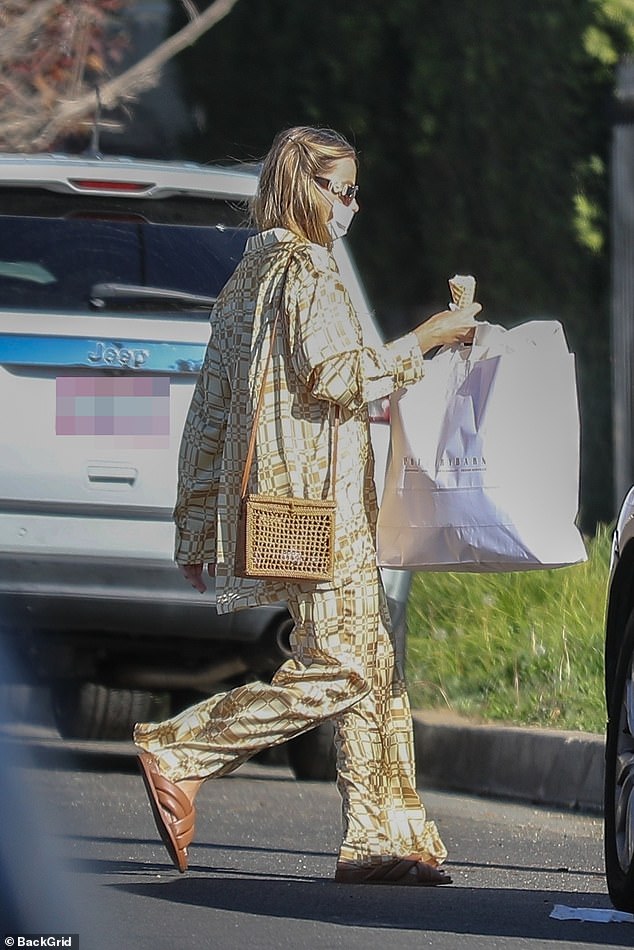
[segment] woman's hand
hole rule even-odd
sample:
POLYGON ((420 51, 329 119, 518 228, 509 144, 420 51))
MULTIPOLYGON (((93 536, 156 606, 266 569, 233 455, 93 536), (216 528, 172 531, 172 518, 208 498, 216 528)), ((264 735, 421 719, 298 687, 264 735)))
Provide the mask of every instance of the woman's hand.
POLYGON ((482 309, 480 304, 474 303, 463 308, 443 311, 433 315, 413 331, 416 335, 422 352, 425 353, 438 346, 472 342, 476 326, 475 317, 482 309))
MULTIPOLYGON (((182 575, 191 586, 201 593, 205 592, 207 588, 202 578, 204 564, 201 563, 186 565, 179 565, 179 569, 182 575)), ((207 571, 210 577, 215 576, 215 565, 211 564, 207 564, 207 571)))

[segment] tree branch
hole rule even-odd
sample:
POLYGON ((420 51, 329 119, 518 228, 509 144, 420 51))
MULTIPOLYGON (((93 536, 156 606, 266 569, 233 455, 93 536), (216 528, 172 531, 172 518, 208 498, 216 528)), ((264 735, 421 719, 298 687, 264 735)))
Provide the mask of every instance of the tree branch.
POLYGON ((191 21, 193 21, 200 15, 198 10, 192 0, 180 0, 181 4, 184 8, 191 21))
MULTIPOLYGON (((239 0, 216 0, 212 5, 202 12, 192 21, 132 67, 100 87, 100 93, 103 104, 108 108, 112 108, 123 100, 131 98, 137 93, 151 86, 156 76, 165 64, 175 55, 194 43, 204 33, 228 14, 239 0)), ((60 102, 43 128, 39 122, 40 132, 36 136, 33 144, 36 149, 46 147, 68 125, 76 122, 95 109, 94 93, 90 92, 76 100, 68 100, 60 102)), ((37 127, 32 130, 37 133, 37 127)))
POLYGON ((17 51, 37 33, 39 27, 46 19, 54 7, 58 4, 60 0, 40 0, 35 4, 30 6, 28 12, 22 13, 8 26, 3 26, 0 35, 0 67, 5 62, 15 60, 17 51))

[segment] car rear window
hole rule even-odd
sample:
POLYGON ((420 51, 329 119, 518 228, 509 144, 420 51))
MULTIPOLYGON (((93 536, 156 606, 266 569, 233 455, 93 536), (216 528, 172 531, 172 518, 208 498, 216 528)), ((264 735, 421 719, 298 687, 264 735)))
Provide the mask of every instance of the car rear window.
POLYGON ((246 227, 244 210, 226 201, 198 199, 126 200, 44 194, 4 192, 0 205, 0 309, 31 311, 95 313, 150 310, 154 315, 163 308, 173 316, 174 306, 154 300, 102 301, 99 307, 94 306, 94 285, 107 283, 159 288, 211 298, 216 296, 237 265, 251 231, 246 227))

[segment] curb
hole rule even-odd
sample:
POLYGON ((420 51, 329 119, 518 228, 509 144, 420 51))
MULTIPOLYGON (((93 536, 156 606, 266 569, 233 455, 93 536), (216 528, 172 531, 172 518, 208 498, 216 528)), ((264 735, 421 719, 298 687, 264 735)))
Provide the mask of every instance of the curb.
POLYGON ((603 807, 604 737, 599 734, 493 725, 479 725, 457 716, 433 712, 413 711, 417 777, 421 785, 434 788, 529 801, 533 803, 601 813, 603 807))

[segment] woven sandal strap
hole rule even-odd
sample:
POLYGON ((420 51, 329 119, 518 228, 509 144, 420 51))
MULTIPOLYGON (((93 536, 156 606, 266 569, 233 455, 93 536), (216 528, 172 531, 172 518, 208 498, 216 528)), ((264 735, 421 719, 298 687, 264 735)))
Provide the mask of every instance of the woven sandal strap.
POLYGON ((413 855, 398 859, 390 869, 383 875, 382 879, 386 881, 398 882, 410 877, 415 878, 416 882, 431 884, 441 882, 437 879, 446 873, 440 869, 428 864, 418 856, 413 855))
POLYGON ((194 809, 192 804, 185 792, 168 779, 158 773, 154 773, 153 777, 153 781, 158 794, 161 805, 164 809, 174 816, 174 821, 181 820, 194 814, 194 809))
POLYGON ((372 868, 368 873, 366 879, 367 881, 378 880, 387 882, 400 880, 405 877, 411 872, 412 868, 416 867, 417 861, 412 858, 396 858, 390 861, 381 863, 372 868))
POLYGON ((170 827, 178 843, 179 847, 186 849, 193 839, 195 830, 194 825, 194 817, 193 813, 184 818, 170 823, 170 827))
POLYGON ((180 789, 176 789, 178 796, 172 794, 170 790, 160 786, 159 782, 155 780, 155 786, 160 807, 169 815, 169 824, 171 832, 178 844, 178 848, 186 848, 193 840, 195 828, 195 809, 186 797, 184 803, 181 797, 182 793, 180 789), (189 811, 184 812, 184 805, 189 806, 189 811))

